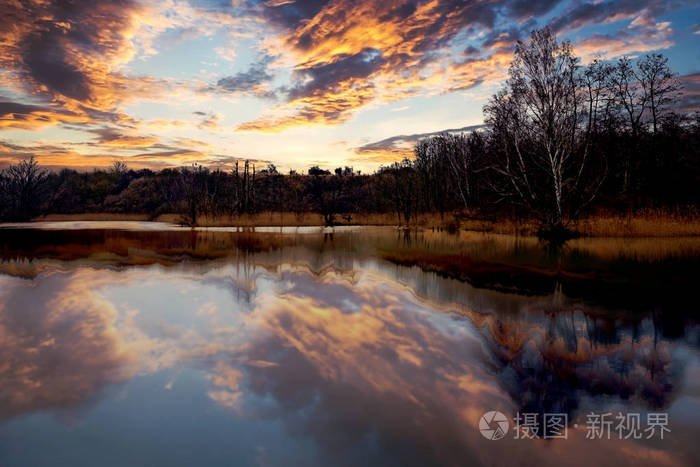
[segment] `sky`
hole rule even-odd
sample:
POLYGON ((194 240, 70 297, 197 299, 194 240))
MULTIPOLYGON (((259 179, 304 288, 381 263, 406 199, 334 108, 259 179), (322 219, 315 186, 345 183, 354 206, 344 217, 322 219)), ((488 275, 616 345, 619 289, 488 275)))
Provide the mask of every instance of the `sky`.
POLYGON ((557 1, 553 0, 458 1, 454 0, 404 1, 302 0, 0 0, 0 168, 33 155, 45 167, 90 170, 123 160, 130 168, 160 168, 196 164, 231 170, 236 160, 249 159, 263 166, 273 162, 280 170, 349 166, 367 172, 410 155, 412 145, 422 136, 450 129, 464 129, 482 124, 482 108, 506 76, 516 40, 526 38, 533 29, 549 25, 559 38, 570 40, 584 63, 599 55, 606 59, 656 52, 666 55, 696 105, 700 100, 700 3, 696 0, 557 1))

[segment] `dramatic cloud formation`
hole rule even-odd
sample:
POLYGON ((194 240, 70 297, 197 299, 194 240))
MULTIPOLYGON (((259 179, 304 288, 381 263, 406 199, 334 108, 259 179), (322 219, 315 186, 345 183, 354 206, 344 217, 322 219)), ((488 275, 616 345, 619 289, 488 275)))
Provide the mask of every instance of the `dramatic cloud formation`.
POLYGON ((144 7, 132 0, 97 1, 88 0, 79 2, 3 1, 0 5, 4 18, 0 31, 0 65, 15 74, 18 83, 29 88, 32 93, 45 94, 74 109, 110 110, 127 95, 153 93, 154 80, 144 77, 129 77, 115 69, 133 59, 137 50, 130 39, 135 32, 138 16, 146 13, 144 7))
POLYGON ((46 126, 56 125, 62 123, 87 123, 92 120, 85 115, 61 109, 54 109, 50 107, 12 102, 0 102, 0 129, 11 128, 30 130, 37 129, 46 126))
MULTIPOLYGON (((570 0, 509 0, 505 1, 419 0, 382 1, 326 0, 246 0, 233 2, 214 0, 91 0, 79 1, 37 0, 0 0, 3 21, 0 26, 0 129, 7 144, 26 144, 27 137, 18 138, 16 131, 35 131, 52 145, 67 144, 64 129, 82 130, 85 146, 155 149, 157 143, 173 146, 176 138, 205 141, 220 159, 230 157, 279 158, 282 166, 304 154, 308 161, 320 159, 372 164, 387 159, 365 150, 339 152, 333 129, 315 129, 320 138, 288 139, 312 127, 353 127, 350 148, 361 146, 361 140, 381 140, 406 132, 390 107, 397 101, 411 102, 411 133, 427 133, 431 128, 478 124, 485 95, 506 75, 514 44, 536 27, 549 25, 563 38, 570 38, 584 61, 596 56, 610 58, 672 48, 675 55, 693 53, 692 46, 678 30, 680 18, 698 13, 695 2, 658 0, 581 2, 570 0), (444 98, 447 94, 466 109, 459 122, 447 122, 447 114, 457 115, 444 98), (362 111, 388 123, 381 128, 354 119, 362 111), (420 114, 426 109, 446 115, 441 122, 424 121, 420 114), (275 151, 286 146, 289 152, 275 151)), ((672 64, 683 74, 697 73, 697 60, 672 64)))
POLYGON ((447 54, 450 43, 458 33, 468 28, 491 28, 495 20, 494 6, 487 3, 443 2, 403 3, 398 6, 377 1, 353 2, 334 1, 328 3, 314 16, 295 23, 287 21, 283 24, 289 31, 275 42, 289 49, 296 58, 294 73, 297 83, 288 93, 288 102, 276 112, 290 111, 289 115, 281 117, 268 117, 240 126, 241 130, 276 131, 305 122, 324 123, 339 123, 347 120, 353 111, 375 100, 389 101, 417 94, 422 87, 435 87, 434 78, 441 73, 439 68, 430 69, 430 65, 438 65, 447 54))
MULTIPOLYGON (((531 18, 550 12, 560 2, 554 1, 471 2, 447 1, 386 3, 373 1, 353 2, 339 0, 325 3, 314 2, 305 9, 288 3, 269 5, 266 13, 284 30, 282 37, 272 42, 276 46, 286 47, 295 58, 294 75, 298 84, 289 90, 286 103, 273 109, 274 114, 240 125, 239 130, 273 132, 304 124, 337 124, 347 121, 355 111, 373 102, 388 102, 416 95, 458 91, 503 78, 512 57, 512 44, 535 26, 531 18), (467 59, 456 56, 455 49, 471 35, 477 39, 465 49, 467 59), (512 23, 511 29, 502 29, 498 24, 506 20, 512 23)), ((639 2, 603 2, 595 5, 579 4, 565 9, 561 16, 552 19, 553 28, 562 33, 578 30, 590 24, 629 21, 628 27, 611 34, 597 34, 580 42, 580 52, 586 56, 597 54, 613 57, 629 53, 668 48, 673 44, 670 22, 656 22, 655 16, 668 8, 664 2, 651 2, 640 11, 639 2)))

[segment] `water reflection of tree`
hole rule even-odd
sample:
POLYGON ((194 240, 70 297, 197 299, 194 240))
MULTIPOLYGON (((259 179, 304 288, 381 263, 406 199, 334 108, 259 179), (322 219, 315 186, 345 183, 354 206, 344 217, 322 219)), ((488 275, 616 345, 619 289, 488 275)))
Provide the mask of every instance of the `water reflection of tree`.
POLYGON ((678 312, 671 296, 668 305, 655 307, 646 312, 612 309, 586 304, 566 296, 559 285, 549 295, 531 296, 485 289, 416 268, 400 267, 385 269, 401 282, 408 284, 417 293, 426 299, 460 304, 460 313, 468 318, 480 332, 489 352, 487 364, 521 412, 547 413, 556 412, 568 413, 571 421, 578 413, 582 400, 613 398, 648 409, 659 409, 669 404, 678 385, 682 368, 671 362, 670 351, 676 341, 692 340, 693 317, 678 312))
POLYGON ((564 309, 554 312, 534 309, 528 311, 528 317, 490 318, 481 329, 492 355, 492 369, 499 377, 499 381, 516 403, 520 412, 542 413, 567 413, 570 421, 576 417, 582 399, 605 397, 617 398, 643 408, 658 409, 668 404, 679 381, 679 374, 671 368, 670 341, 660 338, 655 321, 649 317, 627 325, 621 325, 610 319, 592 317, 581 309, 564 309))

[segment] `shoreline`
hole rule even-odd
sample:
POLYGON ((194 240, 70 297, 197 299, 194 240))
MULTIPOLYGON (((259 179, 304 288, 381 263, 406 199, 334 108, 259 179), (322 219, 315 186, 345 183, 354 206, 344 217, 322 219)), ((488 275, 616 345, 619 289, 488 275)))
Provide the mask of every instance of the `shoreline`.
MULTIPOLYGON (((589 216, 571 223, 570 228, 584 237, 642 238, 647 237, 668 238, 693 237, 700 236, 700 218, 681 217, 659 212, 648 212, 634 216, 624 216, 605 214, 589 216)), ((451 214, 442 215, 430 213, 417 216, 417 220, 410 227, 452 232, 465 231, 528 236, 536 235, 539 225, 531 221, 518 222, 511 219, 486 220, 451 214)), ((323 217, 319 214, 314 213, 262 212, 264 213, 214 217, 202 216, 197 223, 197 227, 324 227, 323 217)), ((146 221, 176 224, 181 224, 181 214, 164 214, 154 218, 144 214, 82 213, 80 214, 51 214, 34 219, 30 222, 121 221, 146 221)), ((401 228, 394 215, 386 214, 354 214, 350 216, 339 215, 335 226, 381 226, 401 228)))

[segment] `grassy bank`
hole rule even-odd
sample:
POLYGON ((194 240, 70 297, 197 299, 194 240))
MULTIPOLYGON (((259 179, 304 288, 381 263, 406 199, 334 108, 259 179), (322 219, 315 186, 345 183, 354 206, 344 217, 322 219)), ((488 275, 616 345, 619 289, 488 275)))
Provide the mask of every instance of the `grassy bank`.
MULTIPOLYGON (((570 223, 567 227, 585 237, 675 237, 700 236, 700 215, 684 216, 662 211, 654 211, 650 210, 630 215, 623 215, 608 213, 600 213, 584 217, 570 223)), ((489 220, 467 219, 459 220, 459 229, 507 234, 536 235, 539 227, 537 221, 517 221, 510 219, 489 220)))
MULTIPOLYGON (((571 223, 570 228, 586 237, 673 237, 700 236, 700 215, 683 216, 661 211, 645 211, 634 215, 618 215, 607 213, 600 213, 583 218, 571 223)), ((535 235, 540 225, 535 221, 518 221, 511 219, 485 219, 461 215, 429 213, 419 215, 414 222, 415 227, 443 229, 450 231, 463 230, 506 234, 535 235)), ((198 219, 198 226, 209 227, 241 226, 246 227, 293 226, 323 226, 323 216, 315 213, 264 212, 260 213, 229 216, 203 216, 198 219)), ((52 214, 34 220, 41 221, 148 221, 150 216, 137 214, 83 213, 85 214, 52 214)), ((337 225, 397 226, 398 222, 396 216, 391 214, 353 214, 349 216, 341 215, 337 216, 337 225)), ((153 220, 160 222, 181 223, 182 217, 178 214, 164 214, 153 220)))

